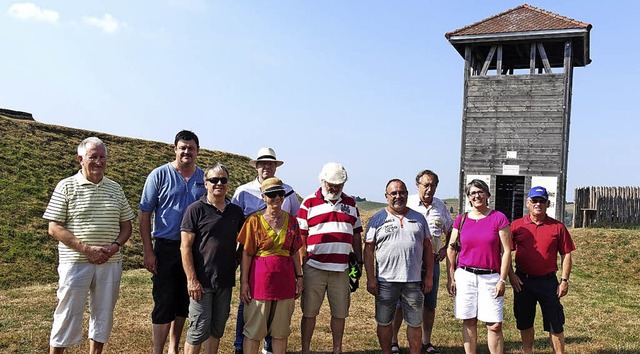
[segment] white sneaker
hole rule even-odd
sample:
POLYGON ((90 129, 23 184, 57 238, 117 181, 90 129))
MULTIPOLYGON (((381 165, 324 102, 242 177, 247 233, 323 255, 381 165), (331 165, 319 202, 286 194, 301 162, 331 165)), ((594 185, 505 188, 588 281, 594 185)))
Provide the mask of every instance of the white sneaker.
POLYGON ((268 349, 264 348, 262 350, 262 354, 274 354, 271 352, 266 350, 268 349))

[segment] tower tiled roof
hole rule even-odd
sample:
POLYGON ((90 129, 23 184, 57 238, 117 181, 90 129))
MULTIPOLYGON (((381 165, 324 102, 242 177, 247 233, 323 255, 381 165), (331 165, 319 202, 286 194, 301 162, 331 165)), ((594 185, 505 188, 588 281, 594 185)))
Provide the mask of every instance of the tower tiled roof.
POLYGON ((531 6, 527 4, 524 4, 459 29, 446 33, 445 36, 448 39, 453 36, 477 35, 488 34, 498 34, 518 32, 545 31, 552 30, 577 29, 583 29, 590 30, 592 25, 531 6))

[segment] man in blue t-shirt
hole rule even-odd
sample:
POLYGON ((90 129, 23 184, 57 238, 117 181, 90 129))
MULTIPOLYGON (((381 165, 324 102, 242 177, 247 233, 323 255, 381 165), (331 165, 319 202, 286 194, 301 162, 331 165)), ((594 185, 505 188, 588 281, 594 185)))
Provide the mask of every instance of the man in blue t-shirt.
POLYGON ((189 298, 187 291, 187 283, 181 260, 180 245, 181 236, 180 227, 184 211, 192 203, 206 193, 203 170, 196 166, 196 160, 199 150, 199 139, 192 131, 182 130, 176 136, 174 142, 175 160, 153 170, 146 179, 139 206, 139 227, 143 247, 145 268, 152 273, 154 306, 152 313, 154 354, 162 354, 167 337, 169 336, 168 354, 178 354, 179 343, 185 320, 188 314, 189 298), (152 244, 151 217, 153 213, 153 242, 152 244))

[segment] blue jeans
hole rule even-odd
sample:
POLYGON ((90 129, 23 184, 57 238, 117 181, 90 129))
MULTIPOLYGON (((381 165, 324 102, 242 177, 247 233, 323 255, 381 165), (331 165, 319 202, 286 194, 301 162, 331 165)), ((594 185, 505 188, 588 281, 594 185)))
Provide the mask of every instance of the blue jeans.
MULTIPOLYGON (((236 325, 236 332, 234 343, 234 347, 237 349, 243 349, 243 341, 244 337, 243 333, 244 323, 244 304, 241 300, 238 307, 238 311, 236 325)), ((265 342, 264 344, 265 348, 272 348, 272 339, 270 335, 265 336, 265 342)))
POLYGON ((386 282, 380 281, 378 284, 378 293, 375 299, 375 318, 377 323, 383 326, 390 325, 393 321, 395 314, 397 303, 400 302, 402 307, 404 319, 409 326, 416 327, 422 326, 423 318, 423 309, 424 295, 422 291, 422 282, 408 282, 404 283, 398 282, 386 282))

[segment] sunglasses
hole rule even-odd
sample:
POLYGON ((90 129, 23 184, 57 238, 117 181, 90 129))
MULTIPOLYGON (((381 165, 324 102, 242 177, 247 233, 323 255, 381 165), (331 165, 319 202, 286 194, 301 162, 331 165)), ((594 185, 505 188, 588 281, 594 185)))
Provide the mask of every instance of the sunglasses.
POLYGON ((530 199, 532 204, 544 204, 548 201, 546 199, 542 198, 532 198, 530 199))
POLYGON ((265 192, 264 195, 272 199, 278 197, 278 196, 283 197, 286 195, 285 191, 281 190, 279 191, 265 192))
POLYGON ((216 184, 219 182, 222 184, 227 184, 228 180, 228 178, 226 177, 212 177, 205 180, 215 185, 216 184))

